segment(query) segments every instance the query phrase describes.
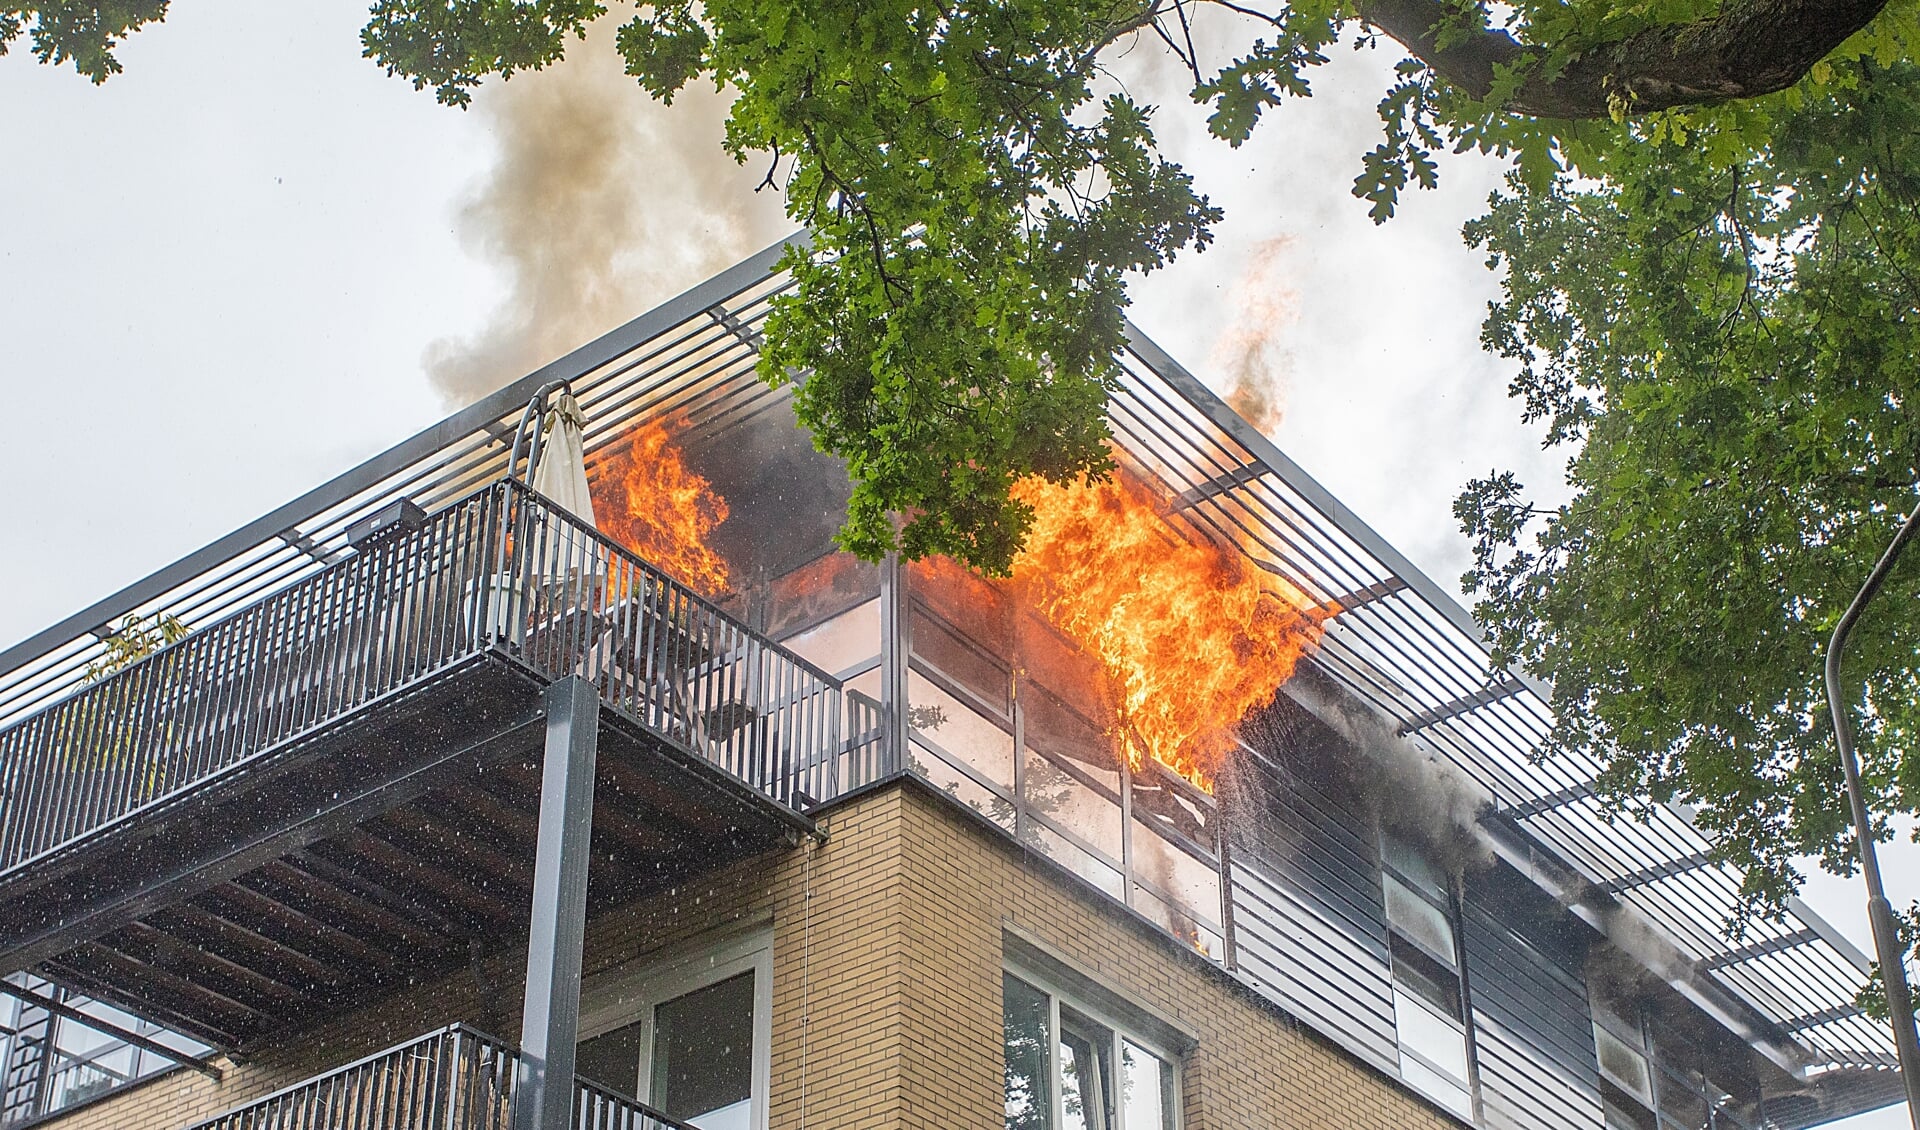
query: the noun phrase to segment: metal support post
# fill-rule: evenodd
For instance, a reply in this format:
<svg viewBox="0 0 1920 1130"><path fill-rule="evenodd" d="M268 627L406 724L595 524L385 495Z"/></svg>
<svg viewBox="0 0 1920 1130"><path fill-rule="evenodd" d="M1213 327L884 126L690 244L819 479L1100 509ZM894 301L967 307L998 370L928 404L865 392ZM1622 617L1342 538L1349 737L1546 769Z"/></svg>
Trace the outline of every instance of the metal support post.
<svg viewBox="0 0 1920 1130"><path fill-rule="evenodd" d="M1920 506L1915 507L1843 616L1832 637L1825 664L1826 687L1856 835L1857 845L1869 894L1868 911L1878 964L1885 990L1911 1124L1920 1130L1920 1042L1917 1042L1910 995L1903 962L1904 949L1882 882L1870 817L1867 809L1852 740L1850 697L1844 695L1840 685L1842 662L1847 639L1854 625L1883 582L1903 549L1920 526Z"/></svg>
<svg viewBox="0 0 1920 1130"><path fill-rule="evenodd" d="M882 746L883 775L900 771L910 766L908 713L909 701L907 669L909 662L908 610L904 568L897 554L889 554L881 566L882 662L882 714L885 736Z"/></svg>
<svg viewBox="0 0 1920 1130"><path fill-rule="evenodd" d="M514 1097L513 1130L567 1130L572 1121L573 1086L597 741L599 697L592 684L574 675L553 683L545 693L547 720L519 1064Z"/></svg>

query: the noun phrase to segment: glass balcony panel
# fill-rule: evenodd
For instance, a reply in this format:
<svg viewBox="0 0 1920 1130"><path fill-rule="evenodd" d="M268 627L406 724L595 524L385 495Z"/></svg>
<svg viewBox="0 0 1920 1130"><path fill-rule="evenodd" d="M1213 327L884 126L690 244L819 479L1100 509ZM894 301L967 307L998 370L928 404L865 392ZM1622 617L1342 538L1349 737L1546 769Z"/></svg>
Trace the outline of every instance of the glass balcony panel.
<svg viewBox="0 0 1920 1130"><path fill-rule="evenodd" d="M1217 864L1198 858L1182 847L1158 835L1150 824L1136 818L1133 829L1131 867L1133 876L1159 890L1171 902L1173 911L1196 920L1198 924L1217 929L1222 916L1220 876Z"/></svg>
<svg viewBox="0 0 1920 1130"><path fill-rule="evenodd" d="M926 738L927 743L964 762L1011 795L1013 788L1013 737L1010 723L988 716L918 671L908 672L908 725Z"/></svg>
<svg viewBox="0 0 1920 1130"><path fill-rule="evenodd" d="M1135 816L1171 838L1181 837L1210 854L1217 852L1217 840L1214 825L1216 807L1213 799L1156 763L1149 762L1135 773L1132 789L1133 812Z"/></svg>
<svg viewBox="0 0 1920 1130"><path fill-rule="evenodd" d="M868 601L782 641L784 645L818 667L836 676L878 656L881 650L881 608L879 600Z"/></svg>
<svg viewBox="0 0 1920 1130"><path fill-rule="evenodd" d="M1118 797L1095 787L1050 758L1027 749L1023 770L1024 803L1028 810L1042 815L1071 832L1115 862L1122 858L1122 816Z"/></svg>
<svg viewBox="0 0 1920 1130"><path fill-rule="evenodd" d="M1012 687L1010 635L1004 624L1005 616L990 602L939 613L920 600L924 595L917 588L908 627L914 656L978 698L982 704L998 714L1010 716Z"/></svg>
<svg viewBox="0 0 1920 1130"><path fill-rule="evenodd" d="M1056 830L1035 819L1029 818L1020 830L1021 838L1116 900L1124 899L1126 886L1123 875L1119 869L1097 858Z"/></svg>
<svg viewBox="0 0 1920 1130"><path fill-rule="evenodd" d="M969 808L1011 832L1015 827L1014 808L1012 800L985 786L966 771L966 767L954 764L946 753L916 739L910 746L910 767L930 783Z"/></svg>
<svg viewBox="0 0 1920 1130"><path fill-rule="evenodd" d="M1070 764L1116 797L1120 788L1120 765L1109 736L1097 721L1098 708L1091 712L1070 704L1030 674L1020 693L1024 742L1028 747Z"/></svg>
<svg viewBox="0 0 1920 1130"><path fill-rule="evenodd" d="M845 553L830 553L772 580L767 587L767 630L770 637L779 638L804 631L880 594L879 568Z"/></svg>

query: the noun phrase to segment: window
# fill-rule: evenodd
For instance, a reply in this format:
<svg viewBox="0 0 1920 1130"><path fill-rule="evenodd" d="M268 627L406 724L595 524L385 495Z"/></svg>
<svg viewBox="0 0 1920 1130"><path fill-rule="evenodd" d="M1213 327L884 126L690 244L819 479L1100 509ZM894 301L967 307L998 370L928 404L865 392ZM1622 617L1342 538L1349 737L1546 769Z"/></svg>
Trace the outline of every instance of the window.
<svg viewBox="0 0 1920 1130"><path fill-rule="evenodd" d="M1144 1039L1010 972L1003 979L1005 1031L1005 1124L1008 1130L1177 1130L1175 1058Z"/></svg>
<svg viewBox="0 0 1920 1130"><path fill-rule="evenodd" d="M1461 1118L1474 1119L1466 1009L1460 974L1450 880L1417 847L1384 830L1381 838L1384 904L1389 928L1388 940L1394 986L1393 999L1402 1079Z"/></svg>
<svg viewBox="0 0 1920 1130"><path fill-rule="evenodd" d="M54 1016L30 1003L0 994L0 1104L0 1128L66 1109L171 1068L175 1061L156 1052L139 1049L80 1020ZM113 1007L24 974L9 976L9 982L52 998L100 1022L143 1035L188 1054L205 1054L209 1048Z"/></svg>
<svg viewBox="0 0 1920 1130"><path fill-rule="evenodd" d="M575 1070L585 1078L643 1101L670 1116L706 1130L762 1130L766 1126L771 1012L770 940L764 932L669 963L612 971L583 986L582 1033Z"/></svg>
<svg viewBox="0 0 1920 1130"><path fill-rule="evenodd" d="M1654 1110L1653 1074L1639 1028L1614 1017L1604 1025L1597 1016L1593 1023L1605 1123L1609 1130L1658 1130Z"/></svg>

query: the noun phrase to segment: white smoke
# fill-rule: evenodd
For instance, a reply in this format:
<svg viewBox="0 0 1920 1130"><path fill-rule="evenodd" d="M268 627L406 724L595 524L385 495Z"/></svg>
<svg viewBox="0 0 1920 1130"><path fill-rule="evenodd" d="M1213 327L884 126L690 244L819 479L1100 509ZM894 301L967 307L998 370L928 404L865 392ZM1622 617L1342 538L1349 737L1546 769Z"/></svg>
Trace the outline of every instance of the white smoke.
<svg viewBox="0 0 1920 1130"><path fill-rule="evenodd" d="M1427 849L1433 861L1456 875L1488 866L1495 860L1493 843L1478 821L1493 803L1489 793L1450 762L1423 749L1401 734L1385 719L1336 690L1322 689L1313 679L1296 677L1283 687L1284 692L1351 744L1363 762L1351 768L1350 777L1384 826L1403 835Z"/></svg>

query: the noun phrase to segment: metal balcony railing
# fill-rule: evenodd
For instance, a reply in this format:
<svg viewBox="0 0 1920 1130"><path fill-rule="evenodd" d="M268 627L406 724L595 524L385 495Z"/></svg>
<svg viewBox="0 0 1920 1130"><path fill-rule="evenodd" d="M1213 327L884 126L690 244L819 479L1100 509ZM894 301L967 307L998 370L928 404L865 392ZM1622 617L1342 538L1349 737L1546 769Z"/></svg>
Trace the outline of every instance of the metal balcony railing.
<svg viewBox="0 0 1920 1130"><path fill-rule="evenodd" d="M178 800L357 710L414 691L479 654L496 651L547 679L579 674L599 686L604 702L639 726L787 805L823 800L858 782L841 778L868 759L841 739L870 730L864 709L849 727L840 684L829 675L728 617L718 607L515 481L493 483L435 513L418 527L366 543L321 571L118 671L103 672L90 686L0 732L0 873L15 869L152 806Z"/></svg>
<svg viewBox="0 0 1920 1130"><path fill-rule="evenodd" d="M505 1043L457 1023L296 1085L192 1126L192 1130L502 1130L510 1127L519 1054ZM577 1130L695 1130L643 1104L582 1079L575 1079L572 1126Z"/></svg>

